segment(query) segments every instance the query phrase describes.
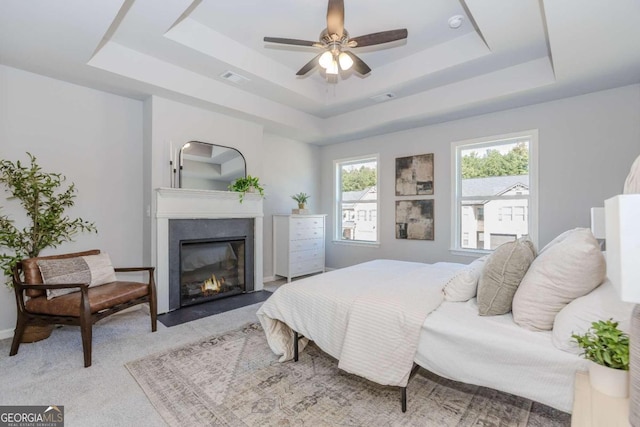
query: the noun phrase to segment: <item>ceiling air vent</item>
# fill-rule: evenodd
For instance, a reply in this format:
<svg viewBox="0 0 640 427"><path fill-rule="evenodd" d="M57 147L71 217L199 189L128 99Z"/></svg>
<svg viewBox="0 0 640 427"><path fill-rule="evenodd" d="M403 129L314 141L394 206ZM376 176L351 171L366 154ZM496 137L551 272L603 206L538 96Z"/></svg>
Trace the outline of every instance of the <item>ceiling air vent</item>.
<svg viewBox="0 0 640 427"><path fill-rule="evenodd" d="M378 95L369 98L376 102L382 102L390 100L396 98L396 95L393 93L386 93Z"/></svg>
<svg viewBox="0 0 640 427"><path fill-rule="evenodd" d="M251 80L239 74L238 74L231 71L226 71L220 75L220 77L232 83L237 84L242 84L247 82Z"/></svg>

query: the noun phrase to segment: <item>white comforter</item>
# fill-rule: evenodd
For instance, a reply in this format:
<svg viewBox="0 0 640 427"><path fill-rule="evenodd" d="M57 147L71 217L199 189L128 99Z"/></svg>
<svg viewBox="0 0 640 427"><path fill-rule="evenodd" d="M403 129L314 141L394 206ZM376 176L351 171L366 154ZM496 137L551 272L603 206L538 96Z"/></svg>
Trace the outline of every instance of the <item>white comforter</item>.
<svg viewBox="0 0 640 427"><path fill-rule="evenodd" d="M262 306L257 314L266 334L270 346L275 354L282 355L280 362L293 358L293 330L312 340L324 351L339 360L339 368L383 385L406 386L416 353L421 327L427 315L441 304L443 299L442 288L449 278L465 265L449 263L426 264L387 260L376 260L304 279L281 286Z"/></svg>

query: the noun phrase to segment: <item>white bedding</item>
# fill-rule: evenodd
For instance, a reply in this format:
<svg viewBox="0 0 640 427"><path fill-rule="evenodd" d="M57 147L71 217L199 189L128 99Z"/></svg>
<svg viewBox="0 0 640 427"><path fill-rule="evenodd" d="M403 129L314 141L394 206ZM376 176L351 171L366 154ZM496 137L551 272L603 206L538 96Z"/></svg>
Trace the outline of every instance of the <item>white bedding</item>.
<svg viewBox="0 0 640 427"><path fill-rule="evenodd" d="M574 354L562 351L553 346L551 332L533 332L517 326L513 321L511 313L499 316L486 316L479 318L476 299L465 302L444 302L426 318L422 328L415 361L421 366L441 376L462 382L484 386L525 397L571 413L575 370L586 370L586 360Z"/></svg>
<svg viewBox="0 0 640 427"><path fill-rule="evenodd" d="M324 351L339 360L339 368L384 385L406 386L413 363L420 333L425 317L441 303L443 298L442 289L447 280L457 271L465 266L461 264L445 263L430 264L385 260L376 260L283 285L262 305L257 314L266 334L271 349L284 361L293 358L293 330L312 340Z"/></svg>

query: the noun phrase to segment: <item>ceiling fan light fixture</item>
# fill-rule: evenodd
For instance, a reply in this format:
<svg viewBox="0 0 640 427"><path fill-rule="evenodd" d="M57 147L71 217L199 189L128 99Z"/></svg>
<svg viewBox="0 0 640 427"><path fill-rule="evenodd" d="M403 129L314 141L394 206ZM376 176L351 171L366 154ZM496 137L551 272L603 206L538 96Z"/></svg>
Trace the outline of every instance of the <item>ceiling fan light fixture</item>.
<svg viewBox="0 0 640 427"><path fill-rule="evenodd" d="M325 51L320 57L318 61L319 65L323 68L325 69L329 69L334 61L332 52L330 51Z"/></svg>
<svg viewBox="0 0 640 427"><path fill-rule="evenodd" d="M333 60L330 65L330 66L326 68L326 73L330 75L337 75L339 70L338 67L338 62L334 60Z"/></svg>
<svg viewBox="0 0 640 427"><path fill-rule="evenodd" d="M347 54L345 52L341 52L339 56L338 57L339 64L341 69L344 71L348 70L352 67L354 62L352 58Z"/></svg>

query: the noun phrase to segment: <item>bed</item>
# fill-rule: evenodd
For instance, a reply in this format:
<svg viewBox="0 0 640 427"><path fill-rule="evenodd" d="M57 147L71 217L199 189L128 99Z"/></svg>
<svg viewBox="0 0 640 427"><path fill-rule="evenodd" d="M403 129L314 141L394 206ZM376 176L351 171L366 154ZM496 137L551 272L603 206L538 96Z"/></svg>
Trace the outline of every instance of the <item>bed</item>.
<svg viewBox="0 0 640 427"><path fill-rule="evenodd" d="M299 342L302 350L308 339L313 340L318 347L339 361L339 368L381 384L402 387L403 411L406 407L406 386L417 365L449 379L480 385L515 394L570 412L575 370L584 369L584 361L579 356L556 349L551 342L551 333L529 331L516 325L510 314L499 316L479 316L475 300L462 303L443 301L443 286L466 264L446 263L427 264L390 260L375 260L282 285L257 312L271 348L284 361L293 359L298 336L307 337Z"/></svg>

